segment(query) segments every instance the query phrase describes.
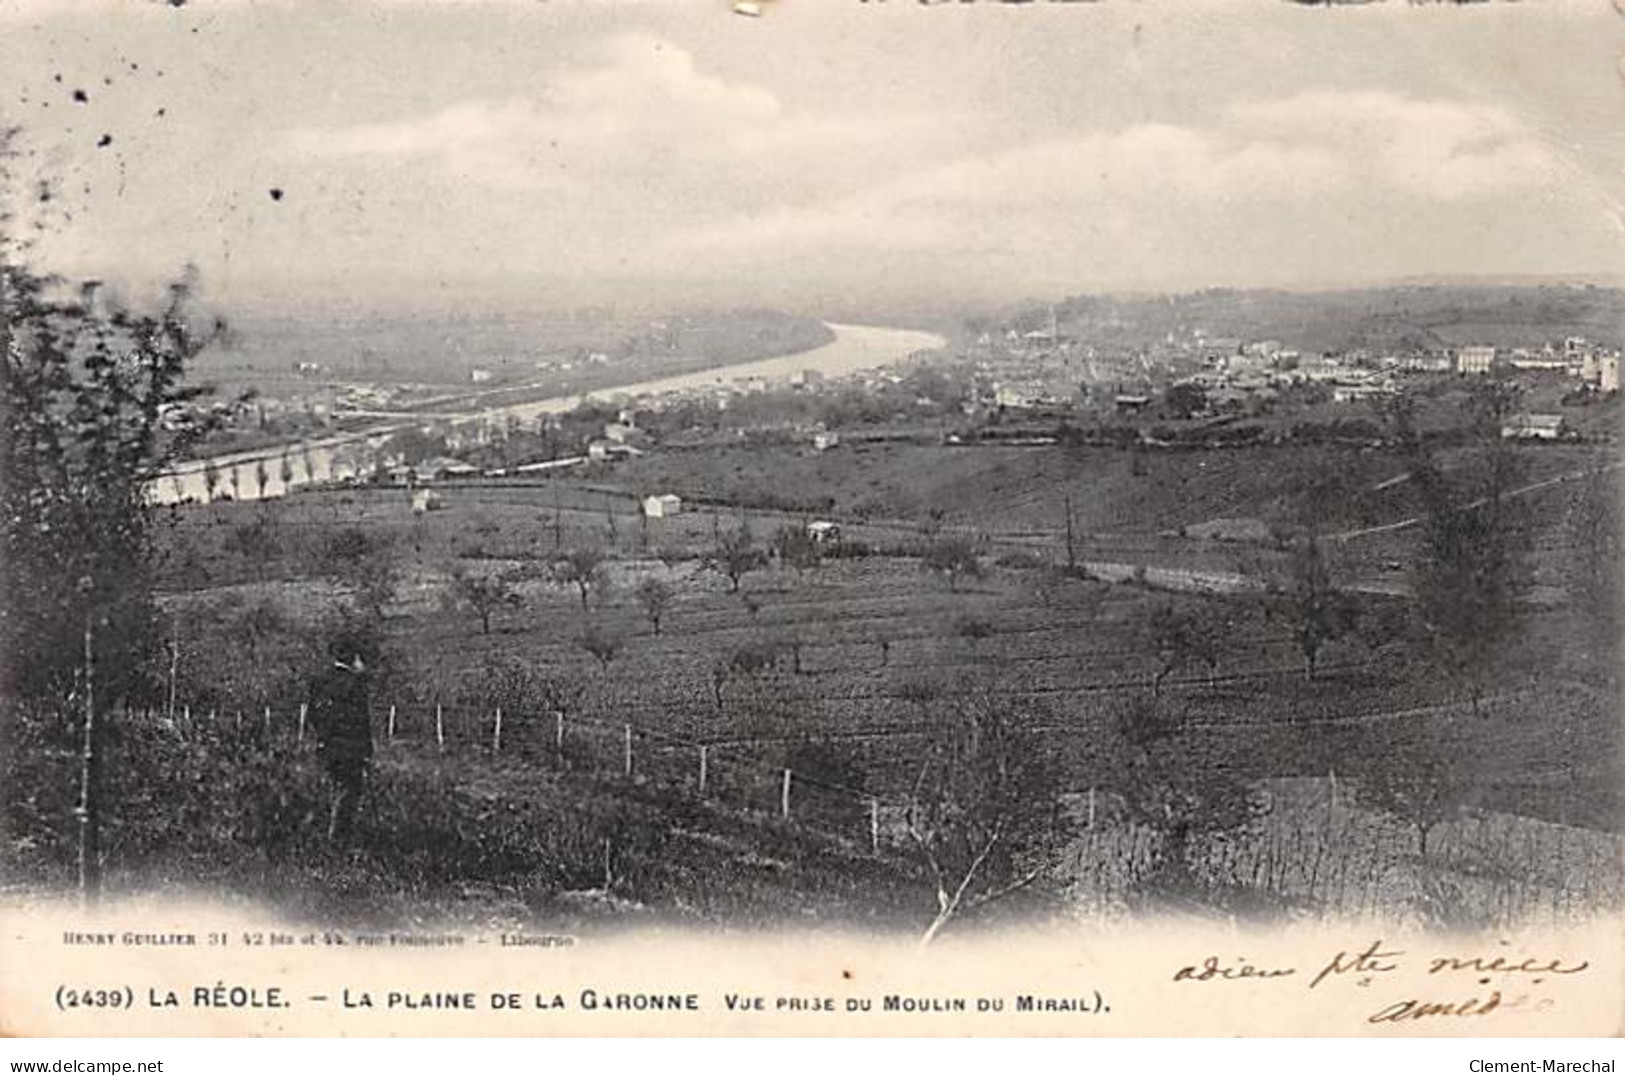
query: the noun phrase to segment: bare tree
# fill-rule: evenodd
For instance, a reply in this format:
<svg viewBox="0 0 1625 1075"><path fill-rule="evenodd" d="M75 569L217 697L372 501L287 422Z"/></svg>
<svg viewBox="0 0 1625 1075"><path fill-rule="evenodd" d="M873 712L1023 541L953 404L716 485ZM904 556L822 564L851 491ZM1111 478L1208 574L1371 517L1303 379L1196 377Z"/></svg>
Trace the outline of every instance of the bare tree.
<svg viewBox="0 0 1625 1075"><path fill-rule="evenodd" d="M1038 715L1030 708L982 684L939 701L909 794L905 816L909 835L932 880L936 909L920 941L928 945L951 921L1032 885L1054 866L1067 841L1057 806L1062 788L1051 750L1043 749L1031 729Z"/></svg>
<svg viewBox="0 0 1625 1075"><path fill-rule="evenodd" d="M1469 739L1446 728L1431 729L1400 744L1384 741L1375 742L1360 755L1367 760L1357 775L1356 797L1365 805L1390 815L1410 827L1416 836L1418 857L1428 858L1430 836L1437 827L1456 818L1473 803L1478 789L1471 778L1473 768L1469 760L1474 750Z"/></svg>
<svg viewBox="0 0 1625 1075"><path fill-rule="evenodd" d="M608 580L603 550L593 547L584 546L570 550L562 559L555 561L552 567L553 578L558 584L577 587L583 612L587 611L589 596L596 589L601 589Z"/></svg>

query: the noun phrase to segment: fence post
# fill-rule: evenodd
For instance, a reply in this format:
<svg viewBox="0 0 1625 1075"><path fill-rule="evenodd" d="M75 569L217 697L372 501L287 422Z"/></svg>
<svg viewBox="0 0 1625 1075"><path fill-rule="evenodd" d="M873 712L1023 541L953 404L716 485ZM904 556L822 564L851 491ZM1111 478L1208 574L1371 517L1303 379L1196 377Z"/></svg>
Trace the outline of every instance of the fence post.
<svg viewBox="0 0 1625 1075"><path fill-rule="evenodd" d="M792 770L786 767L783 772L781 795L781 815L783 819L789 820L790 816L792 777Z"/></svg>
<svg viewBox="0 0 1625 1075"><path fill-rule="evenodd" d="M623 734L624 755L623 764L623 774L627 777L632 776L633 765L632 729L629 722L624 725Z"/></svg>
<svg viewBox="0 0 1625 1075"><path fill-rule="evenodd" d="M699 747L698 791L703 794L706 790L708 774L708 748L705 744Z"/></svg>
<svg viewBox="0 0 1625 1075"><path fill-rule="evenodd" d="M1095 787L1091 786L1088 793L1088 827L1091 831L1095 828L1096 814L1096 792Z"/></svg>
<svg viewBox="0 0 1625 1075"><path fill-rule="evenodd" d="M562 755L564 742L564 714L562 710L558 710L554 712L555 720L555 748L556 752Z"/></svg>
<svg viewBox="0 0 1625 1075"><path fill-rule="evenodd" d="M395 737L397 708L395 704L391 704L389 708L387 728L387 739L392 742Z"/></svg>
<svg viewBox="0 0 1625 1075"><path fill-rule="evenodd" d="M214 727L218 722L218 710L212 706L209 712L209 724Z"/></svg>
<svg viewBox="0 0 1625 1075"><path fill-rule="evenodd" d="M272 717L271 708L268 704L263 710L265 731L269 734L272 727Z"/></svg>
<svg viewBox="0 0 1625 1075"><path fill-rule="evenodd" d="M869 812L870 830L872 853L879 855L879 799L871 797L869 804Z"/></svg>
<svg viewBox="0 0 1625 1075"><path fill-rule="evenodd" d="M503 718L502 708L498 706L495 711L495 718L493 738L493 753L500 753Z"/></svg>
<svg viewBox="0 0 1625 1075"><path fill-rule="evenodd" d="M298 712L298 721L296 737L296 745L302 744L305 734L308 707L308 703L301 703Z"/></svg>
<svg viewBox="0 0 1625 1075"><path fill-rule="evenodd" d="M437 747L440 751L444 751L444 740L443 707L439 702L436 706L435 723L435 730Z"/></svg>
<svg viewBox="0 0 1625 1075"><path fill-rule="evenodd" d="M191 723L191 715L189 703L183 705L183 720L189 727Z"/></svg>

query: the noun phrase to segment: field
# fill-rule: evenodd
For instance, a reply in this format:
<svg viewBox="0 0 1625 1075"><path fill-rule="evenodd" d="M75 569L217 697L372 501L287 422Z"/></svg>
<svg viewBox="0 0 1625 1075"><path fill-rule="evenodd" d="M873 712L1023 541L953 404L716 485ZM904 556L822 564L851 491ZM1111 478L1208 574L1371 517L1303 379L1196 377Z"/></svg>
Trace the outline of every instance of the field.
<svg viewBox="0 0 1625 1075"><path fill-rule="evenodd" d="M1076 850L1023 913L1113 913L1143 905L1159 839L1121 809L1117 732L1146 700L1161 663L1146 628L1158 608L1200 609L1225 625L1215 660L1172 668L1159 691L1180 765L1250 786L1253 816L1242 828L1197 835L1188 856L1207 905L1232 913L1460 915L1486 922L1564 915L1618 901L1619 731L1612 652L1564 595L1577 584L1565 522L1583 485L1559 482L1529 494L1540 523L1534 561L1557 598L1528 608L1518 645L1474 701L1424 661L1413 637L1383 629L1403 597L1369 596L1365 629L1332 644L1308 678L1290 628L1244 597L1181 592L1065 571L1064 499L1074 501L1077 558L1220 572L1269 553L1266 545L1182 537L1179 529L1213 518L1275 518L1287 456L1258 451L1128 455L1099 450L871 445L816 455L786 448L673 451L556 485L484 483L442 489L444 509L415 517L400 489L331 490L259 505L222 503L180 509L166 538L165 609L181 644L177 690L186 729L259 726L289 738L318 621L353 588L333 560L336 540L358 532L394 562L376 719L382 783L471 804L469 817L515 823L602 802L584 828L603 831L603 810L681 816L676 844L613 851L638 866L581 866L582 849L520 855L576 863L540 889L597 892L594 916L640 913L885 922L927 913L929 892L908 849L906 805L920 751L943 705L989 687L1024 711L1061 772ZM1421 856L1413 830L1366 807L1355 791L1368 771L1443 739L1470 762L1474 788L1468 813L1440 825ZM746 526L760 542L807 513L738 493L766 476L846 521L848 551L803 572L779 563L744 574L738 589L703 560L720 538ZM433 915L513 902L514 870L493 888L442 869L401 906ZM982 577L946 581L920 567L928 529L987 533ZM486 633L477 614L442 603L457 572L510 576L516 601L496 608ZM1414 531L1397 530L1350 542L1338 569L1369 579L1414 553ZM586 595L550 579L548 566L568 549L602 548L605 580ZM1596 449L1559 447L1526 453L1530 481L1585 468ZM680 490L694 509L669 519L640 519L629 491ZM1395 484L1337 522L1390 523L1405 505ZM632 594L644 578L663 580L674 595L657 631ZM1347 453L1358 484L1383 485L1402 472L1392 458ZM722 893L677 864L709 854L740 882ZM528 912L547 922L580 910L548 897ZM379 790L378 815L409 823ZM255 635L250 613L269 608L271 627Z"/></svg>

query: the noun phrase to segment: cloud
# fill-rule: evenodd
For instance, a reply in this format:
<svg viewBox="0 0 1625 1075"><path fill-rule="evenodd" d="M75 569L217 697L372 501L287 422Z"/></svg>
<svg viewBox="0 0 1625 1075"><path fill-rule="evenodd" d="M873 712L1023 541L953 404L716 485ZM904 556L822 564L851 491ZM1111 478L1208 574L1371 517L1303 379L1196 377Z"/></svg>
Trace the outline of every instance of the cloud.
<svg viewBox="0 0 1625 1075"><path fill-rule="evenodd" d="M427 200L421 184L452 180L468 247L523 267L536 251L564 251L576 271L619 279L723 278L742 271L834 280L852 276L988 274L1048 279L1153 279L1192 272L1225 279L1225 262L1287 267L1319 264L1331 251L1402 242L1427 212L1483 215L1501 199L1553 182L1560 162L1512 113L1494 105L1368 90L1311 89L1279 97L1219 101L1199 119L1066 129L1055 123L1014 132L974 122L974 112L819 111L816 103L792 107L771 91L710 72L689 52L650 34L630 34L605 40L586 60L542 77L531 96L456 102L417 118L286 132L283 151L311 160L364 169Z"/></svg>
<svg viewBox="0 0 1625 1075"><path fill-rule="evenodd" d="M1346 91L1314 88L1286 98L1238 103L1228 110L1227 120L1232 125L1302 145L1340 148L1350 173L1409 194L1451 200L1524 189L1553 181L1562 168L1558 159L1543 142L1504 107L1482 103L1419 99L1382 91Z"/></svg>
<svg viewBox="0 0 1625 1075"><path fill-rule="evenodd" d="M458 102L423 116L390 122L292 129L279 140L283 153L329 163L396 166L404 162L428 164L461 181L501 188L577 193L624 204L628 211L639 211L634 202L686 214L716 199L720 179L726 181L729 198L745 194L745 204L759 204L773 194L810 193L822 183L839 182L841 153L871 151L881 156L911 122L907 117L843 116L809 113L789 114L776 96L760 87L732 82L701 70L690 53L654 36L629 33L606 40L588 62L553 74L529 97Z"/></svg>

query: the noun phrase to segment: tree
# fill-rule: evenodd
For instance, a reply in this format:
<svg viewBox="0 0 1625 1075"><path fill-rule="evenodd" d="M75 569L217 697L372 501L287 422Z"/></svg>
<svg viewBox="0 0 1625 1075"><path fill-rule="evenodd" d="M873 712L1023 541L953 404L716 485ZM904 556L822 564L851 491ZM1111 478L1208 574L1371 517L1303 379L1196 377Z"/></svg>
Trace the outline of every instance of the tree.
<svg viewBox="0 0 1625 1075"><path fill-rule="evenodd" d="M598 662L603 673L607 675L610 664L620 652L621 644L620 639L604 631L598 625L594 624L589 626L577 640L578 645Z"/></svg>
<svg viewBox="0 0 1625 1075"><path fill-rule="evenodd" d="M921 560L921 568L946 577L951 591L957 590L958 581L962 578L978 579L982 577L985 570L975 542L965 535L938 534L930 542Z"/></svg>
<svg viewBox="0 0 1625 1075"><path fill-rule="evenodd" d="M1298 648L1305 661L1305 677L1313 679L1320 651L1329 643L1353 631L1357 625L1359 609L1353 598L1333 584L1320 541L1313 534L1301 534L1290 540L1285 579L1271 584L1272 609L1282 615L1290 625Z"/></svg>
<svg viewBox="0 0 1625 1075"><path fill-rule="evenodd" d="M719 538L716 548L707 558L706 563L709 568L722 574L730 580L730 592L739 593L741 582L747 574L766 566L767 557L764 551L756 547L748 526L743 526Z"/></svg>
<svg viewBox="0 0 1625 1075"><path fill-rule="evenodd" d="M410 466L447 454L447 447L443 436L432 435L421 428L415 426L396 431L384 444L384 455L399 457L403 463Z"/></svg>
<svg viewBox="0 0 1625 1075"><path fill-rule="evenodd" d="M772 547L780 562L793 568L799 573L814 570L822 563L822 546L810 536L805 526L786 523L775 532L772 542Z"/></svg>
<svg viewBox="0 0 1625 1075"><path fill-rule="evenodd" d="M952 628L955 635L965 640L970 646L973 654L979 653L981 642L996 633L993 624L988 620L972 615L965 615L957 618L953 623Z"/></svg>
<svg viewBox="0 0 1625 1075"><path fill-rule="evenodd" d="M1163 395L1162 404L1164 410L1172 417L1178 419L1187 419L1204 411L1207 406L1207 393L1201 385L1189 382L1173 384Z"/></svg>
<svg viewBox="0 0 1625 1075"><path fill-rule="evenodd" d="M1364 805L1390 815L1409 826L1416 835L1418 856L1427 859L1430 836L1437 826L1457 818L1473 800L1477 790L1470 777L1472 766L1466 759L1473 752L1466 737L1451 735L1447 730L1436 729L1403 743L1375 742L1361 754L1366 761L1357 775L1356 796Z"/></svg>
<svg viewBox="0 0 1625 1075"><path fill-rule="evenodd" d="M257 576L263 579L267 576L272 562L282 550L282 540L274 517L264 512L257 512L250 521L234 525L228 531L222 543L223 551L239 556L249 564Z"/></svg>
<svg viewBox="0 0 1625 1075"><path fill-rule="evenodd" d="M647 576L638 583L633 592L633 596L642 608L645 616L650 622L654 634L660 635L662 617L675 598L675 592L669 584L655 576Z"/></svg>
<svg viewBox="0 0 1625 1075"><path fill-rule="evenodd" d="M515 579L505 574L482 575L469 572L459 565L451 570L449 583L442 596L442 605L453 610L467 609L479 616L483 634L490 635L491 616L503 607L516 607L521 604L521 597L513 588Z"/></svg>
<svg viewBox="0 0 1625 1075"><path fill-rule="evenodd" d="M1572 554L1570 594L1585 618L1587 634L1593 645L1598 667L1618 668L1616 656L1620 642L1621 580L1622 549L1620 534L1621 493L1617 468L1600 462L1589 470L1575 491L1566 522Z"/></svg>
<svg viewBox="0 0 1625 1075"><path fill-rule="evenodd" d="M604 553L600 548L582 546L571 550L562 558L552 565L552 577L560 585L577 587L583 612L587 611L589 595L594 590L602 590L607 582Z"/></svg>
<svg viewBox="0 0 1625 1075"><path fill-rule="evenodd" d="M1474 711L1478 712L1485 685L1508 641L1517 634L1519 601L1529 585L1525 520L1517 502L1507 496L1517 481L1518 465L1510 447L1497 434L1492 437L1486 429L1482 441L1449 472L1421 453L1412 464L1413 484L1422 505L1422 548L1413 574L1418 613L1433 654L1468 691Z"/></svg>
<svg viewBox="0 0 1625 1075"><path fill-rule="evenodd" d="M939 702L907 800L905 818L909 835L932 880L936 909L920 941L927 945L955 918L1005 898L1031 885L1054 865L1068 841L1057 807L1061 791L1060 772L1032 729L1040 714L1027 703L1018 702L982 683Z"/></svg>
<svg viewBox="0 0 1625 1075"><path fill-rule="evenodd" d="M1191 840L1200 834L1232 831L1248 825L1262 813L1263 804L1250 783L1221 764L1205 763L1185 734L1183 717L1164 700L1140 695L1115 716L1110 751L1114 756L1106 772L1106 785L1120 796L1130 817L1161 835L1160 846L1145 879L1169 892L1189 891L1197 886L1188 866Z"/></svg>
<svg viewBox="0 0 1625 1075"><path fill-rule="evenodd" d="M220 498L221 488L223 479L218 465L211 460L203 467L203 475L207 499L212 502Z"/></svg>
<svg viewBox="0 0 1625 1075"><path fill-rule="evenodd" d="M324 550L326 573L349 587L356 607L377 618L382 619L384 606L394 598L397 581L397 568L388 537L369 533L357 527L346 527L333 536Z"/></svg>
<svg viewBox="0 0 1625 1075"><path fill-rule="evenodd" d="M167 304L156 314L139 314L106 301L93 281L76 290L32 270L12 212L0 205L0 459L0 561L5 598L0 605L0 691L9 719L21 720L20 703L39 702L77 709L81 760L80 844L81 884L88 899L99 892L99 767L106 712L146 684L161 642L152 595L152 532L158 516L145 497L146 486L200 432L167 436L159 414L203 393L185 384L188 365L218 334L219 327L200 331L189 317L190 279L171 286ZM0 131L0 188L12 185L13 133Z"/></svg>
<svg viewBox="0 0 1625 1075"><path fill-rule="evenodd" d="M1218 663L1219 631L1215 620L1201 611L1180 607L1166 601L1156 606L1149 615L1144 632L1147 647L1157 658L1157 667L1152 680L1153 697L1158 697L1164 681L1178 669L1196 660L1206 664L1211 673Z"/></svg>

